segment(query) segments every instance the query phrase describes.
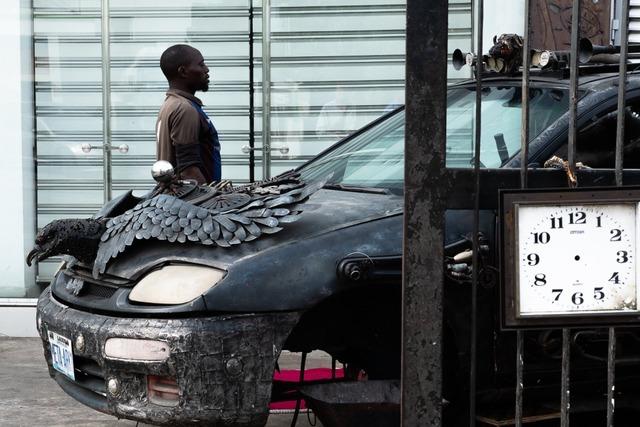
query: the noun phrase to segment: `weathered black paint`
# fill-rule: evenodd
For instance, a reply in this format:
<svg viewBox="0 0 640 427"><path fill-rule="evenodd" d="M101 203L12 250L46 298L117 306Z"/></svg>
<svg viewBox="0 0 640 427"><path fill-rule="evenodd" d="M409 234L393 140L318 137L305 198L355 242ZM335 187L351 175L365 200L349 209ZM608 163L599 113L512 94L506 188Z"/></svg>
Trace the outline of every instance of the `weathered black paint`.
<svg viewBox="0 0 640 427"><path fill-rule="evenodd" d="M55 300L48 289L40 295L38 305L42 323L41 333L45 355L51 376L70 394L83 403L97 410L121 417L162 425L264 426L267 419L274 367L288 333L299 318L298 312L217 316L182 319L139 319L98 315L73 309ZM73 348L76 366L84 360L97 366L94 370L100 389L91 392L92 385L78 375L75 383L52 369L47 330L51 330L73 340L81 333L85 341L84 349ZM104 354L105 341L110 337L116 337L160 340L169 344L170 356L165 362L146 362L109 359ZM149 403L147 396L147 375L175 376L181 392L179 405L173 407L164 407ZM109 378L117 378L121 389L114 395L107 393L105 397L98 393ZM231 359L242 367L239 373L225 368Z"/></svg>
<svg viewBox="0 0 640 427"><path fill-rule="evenodd" d="M401 383L402 393L401 410L403 426L440 426L442 421L442 360L443 266L444 216L447 186L444 182L445 153L448 1L407 0L406 52L406 111L405 134L405 192L403 290L402 371Z"/></svg>

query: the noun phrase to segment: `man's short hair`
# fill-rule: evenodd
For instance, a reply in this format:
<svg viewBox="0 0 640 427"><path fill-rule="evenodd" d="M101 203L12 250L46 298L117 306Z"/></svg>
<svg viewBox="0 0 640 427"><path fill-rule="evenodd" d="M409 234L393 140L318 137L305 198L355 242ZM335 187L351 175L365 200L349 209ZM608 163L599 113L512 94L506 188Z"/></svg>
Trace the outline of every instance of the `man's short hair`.
<svg viewBox="0 0 640 427"><path fill-rule="evenodd" d="M171 80L178 75L178 68L183 65L186 65L192 57L196 49L188 45L182 44L176 44L166 49L162 54L160 60L160 67L167 80Z"/></svg>

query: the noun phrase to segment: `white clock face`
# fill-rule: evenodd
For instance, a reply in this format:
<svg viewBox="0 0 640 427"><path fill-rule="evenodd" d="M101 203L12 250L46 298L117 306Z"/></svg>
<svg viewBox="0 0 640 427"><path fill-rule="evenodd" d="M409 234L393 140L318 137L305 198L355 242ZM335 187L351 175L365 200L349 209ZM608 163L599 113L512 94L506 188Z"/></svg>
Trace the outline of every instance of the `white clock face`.
<svg viewBox="0 0 640 427"><path fill-rule="evenodd" d="M589 312L601 312L606 313L637 310L638 300L636 262L636 251L637 241L635 225L638 208L635 202L605 205L594 204L545 206L521 204L517 208L517 236L518 304L520 316L554 314L575 314Z"/></svg>

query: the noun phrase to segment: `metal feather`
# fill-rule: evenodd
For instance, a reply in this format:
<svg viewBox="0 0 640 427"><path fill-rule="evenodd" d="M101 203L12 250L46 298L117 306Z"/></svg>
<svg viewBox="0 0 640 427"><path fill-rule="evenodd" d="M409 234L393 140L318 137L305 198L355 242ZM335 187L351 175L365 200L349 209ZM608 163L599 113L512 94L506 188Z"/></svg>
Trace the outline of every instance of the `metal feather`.
<svg viewBox="0 0 640 427"><path fill-rule="evenodd" d="M297 215L288 215L283 217L279 217L278 220L280 224L291 223L292 223L296 221L300 218L300 215L296 214Z"/></svg>
<svg viewBox="0 0 640 427"><path fill-rule="evenodd" d="M261 235L261 231L259 226L252 222L251 224L246 225L246 230L252 235L256 237L258 237Z"/></svg>
<svg viewBox="0 0 640 427"><path fill-rule="evenodd" d="M240 226L239 226L235 232L234 234L236 238L240 240L240 241L244 241L246 239L247 235L246 231L245 231L244 227Z"/></svg>
<svg viewBox="0 0 640 427"><path fill-rule="evenodd" d="M225 241L229 242L233 237L234 236L232 232L223 227L221 227L221 231L222 237Z"/></svg>
<svg viewBox="0 0 640 427"><path fill-rule="evenodd" d="M229 219L225 216L221 215L217 215L213 217L214 221L221 225L223 230L228 230L229 232L233 232L236 230L237 226Z"/></svg>
<svg viewBox="0 0 640 427"><path fill-rule="evenodd" d="M267 218L254 218L254 222L267 226L272 228L278 226L279 223L277 219L273 217L269 217Z"/></svg>
<svg viewBox="0 0 640 427"><path fill-rule="evenodd" d="M278 232L282 230L282 228L280 227L272 227L274 228L266 227L261 227L261 231L266 234L273 234Z"/></svg>

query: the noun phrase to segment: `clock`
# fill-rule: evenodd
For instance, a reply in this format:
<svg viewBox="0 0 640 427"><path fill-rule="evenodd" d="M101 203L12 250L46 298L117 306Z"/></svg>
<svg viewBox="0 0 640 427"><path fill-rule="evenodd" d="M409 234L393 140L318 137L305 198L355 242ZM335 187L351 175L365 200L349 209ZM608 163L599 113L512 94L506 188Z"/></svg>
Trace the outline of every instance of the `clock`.
<svg viewBox="0 0 640 427"><path fill-rule="evenodd" d="M637 266L640 207L640 190L626 187L619 189L594 189L562 191L537 190L501 191L501 221L502 319L504 327L564 327L574 325L608 325L618 323L638 322L640 318L640 280Z"/></svg>

